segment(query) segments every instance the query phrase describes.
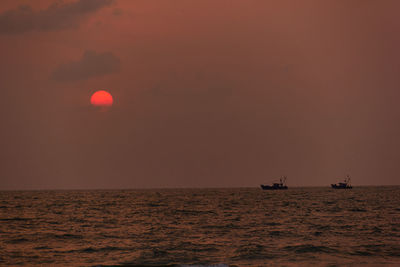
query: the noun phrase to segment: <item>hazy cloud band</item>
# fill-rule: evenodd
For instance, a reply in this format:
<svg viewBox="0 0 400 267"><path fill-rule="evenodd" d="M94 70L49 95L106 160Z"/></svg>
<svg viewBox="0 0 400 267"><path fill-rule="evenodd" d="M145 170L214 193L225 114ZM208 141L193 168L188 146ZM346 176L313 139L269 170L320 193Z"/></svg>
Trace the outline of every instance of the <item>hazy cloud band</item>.
<svg viewBox="0 0 400 267"><path fill-rule="evenodd" d="M97 77L102 76L113 73L118 72L120 68L120 59L110 52L98 53L96 51L86 50L81 59L77 61L73 61L62 64L53 71L52 76L53 79L59 81L73 81L84 80L88 79L92 77Z"/></svg>
<svg viewBox="0 0 400 267"><path fill-rule="evenodd" d="M75 2L69 3L58 2L53 4L46 9L45 10L35 11L29 6L21 6L16 9L7 11L1 14L0 15L0 34L19 34L32 31L53 31L73 28L77 28L82 21L90 14L111 4L115 0L80 0Z"/></svg>

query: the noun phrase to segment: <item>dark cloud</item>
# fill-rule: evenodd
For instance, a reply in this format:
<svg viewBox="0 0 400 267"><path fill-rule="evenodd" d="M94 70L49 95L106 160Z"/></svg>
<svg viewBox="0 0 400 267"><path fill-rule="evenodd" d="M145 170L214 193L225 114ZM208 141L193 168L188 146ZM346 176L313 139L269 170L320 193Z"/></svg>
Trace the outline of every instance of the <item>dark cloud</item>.
<svg viewBox="0 0 400 267"><path fill-rule="evenodd" d="M123 13L122 9L117 9L119 8L113 10L113 14L116 16L119 16L123 14Z"/></svg>
<svg viewBox="0 0 400 267"><path fill-rule="evenodd" d="M52 74L52 79L59 81L72 81L85 80L89 78L94 77L102 76L113 73L118 72L120 68L120 59L110 52L99 53L89 50L84 53L82 58L78 61L74 61L63 64L56 68Z"/></svg>
<svg viewBox="0 0 400 267"><path fill-rule="evenodd" d="M0 34L18 34L33 31L50 31L74 28L78 27L81 21L85 19L90 14L102 8L111 4L114 0L80 0L72 3L57 2L53 4L45 10L35 11L29 6L21 6L16 9L7 11L1 14L0 15Z"/></svg>

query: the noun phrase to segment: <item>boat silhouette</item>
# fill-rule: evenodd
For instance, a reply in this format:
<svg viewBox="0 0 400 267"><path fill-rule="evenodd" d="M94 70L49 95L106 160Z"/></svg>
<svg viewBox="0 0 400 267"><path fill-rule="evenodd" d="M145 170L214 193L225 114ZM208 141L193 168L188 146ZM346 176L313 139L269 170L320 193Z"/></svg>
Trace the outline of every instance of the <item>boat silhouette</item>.
<svg viewBox="0 0 400 267"><path fill-rule="evenodd" d="M284 190L288 189L287 184L286 186L286 181L287 177L285 176L284 176L279 179L279 183L274 183L271 185L264 185L262 184L260 185L263 190Z"/></svg>
<svg viewBox="0 0 400 267"><path fill-rule="evenodd" d="M351 179L349 175L347 175L343 182L340 182L336 184L331 184L331 187L335 189L352 189L352 187L350 183L351 181Z"/></svg>

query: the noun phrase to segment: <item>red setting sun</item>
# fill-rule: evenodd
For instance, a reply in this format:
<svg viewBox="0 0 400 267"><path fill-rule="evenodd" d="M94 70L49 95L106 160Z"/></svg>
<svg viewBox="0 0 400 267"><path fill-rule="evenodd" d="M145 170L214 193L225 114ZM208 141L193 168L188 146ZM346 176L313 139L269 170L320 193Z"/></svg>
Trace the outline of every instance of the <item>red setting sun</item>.
<svg viewBox="0 0 400 267"><path fill-rule="evenodd" d="M102 90L98 90L100 91L96 91L91 97L90 101L92 105L97 106L112 106L113 102L113 98L111 94L109 92Z"/></svg>

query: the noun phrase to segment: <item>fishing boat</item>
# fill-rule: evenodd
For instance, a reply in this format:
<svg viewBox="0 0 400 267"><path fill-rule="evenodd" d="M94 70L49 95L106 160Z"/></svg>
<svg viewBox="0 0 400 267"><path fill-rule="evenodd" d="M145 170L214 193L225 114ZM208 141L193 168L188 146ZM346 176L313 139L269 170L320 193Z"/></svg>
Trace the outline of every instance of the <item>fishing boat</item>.
<svg viewBox="0 0 400 267"><path fill-rule="evenodd" d="M350 183L351 181L351 179L349 175L347 175L343 182L340 182L336 184L331 184L331 187L335 189L352 189L352 187Z"/></svg>
<svg viewBox="0 0 400 267"><path fill-rule="evenodd" d="M285 176L284 176L279 179L279 183L274 183L271 185L264 185L262 184L260 185L263 190L284 190L288 189L287 184L286 186L286 181L287 177Z"/></svg>

